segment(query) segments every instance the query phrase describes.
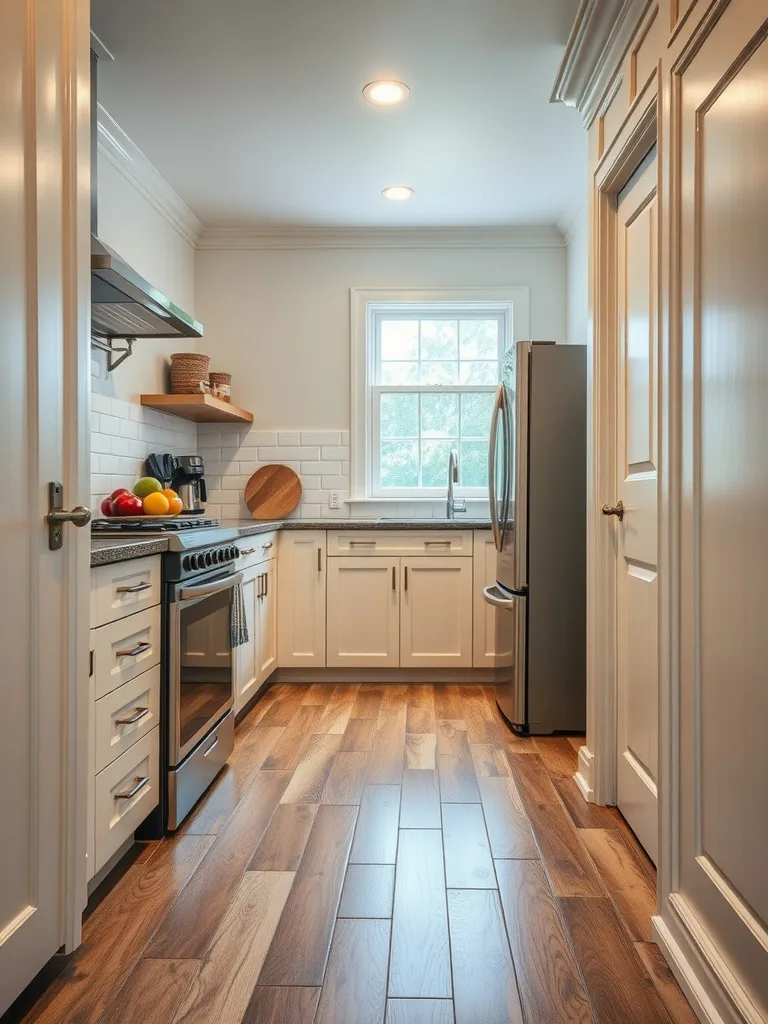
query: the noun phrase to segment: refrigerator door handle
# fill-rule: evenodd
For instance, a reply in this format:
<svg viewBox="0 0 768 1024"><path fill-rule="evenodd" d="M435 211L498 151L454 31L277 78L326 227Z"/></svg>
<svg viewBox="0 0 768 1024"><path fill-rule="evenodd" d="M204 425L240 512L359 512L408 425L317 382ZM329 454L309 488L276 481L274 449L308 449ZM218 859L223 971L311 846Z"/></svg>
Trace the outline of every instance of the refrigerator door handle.
<svg viewBox="0 0 768 1024"><path fill-rule="evenodd" d="M501 520L501 546L499 550L503 552L505 548L509 526L511 491L513 480L515 451L514 446L515 436L512 404L506 386L502 385L504 395L501 410L503 433L503 449L505 456L503 464L504 475Z"/></svg>
<svg viewBox="0 0 768 1024"><path fill-rule="evenodd" d="M514 485L515 542L513 591L523 591L527 585L528 538L529 468L528 448L529 444L529 413L531 382L532 346L531 342L522 342L517 345L516 360L516 409L514 445L515 474Z"/></svg>
<svg viewBox="0 0 768 1024"><path fill-rule="evenodd" d="M499 608L505 608L510 609L514 607L516 601L520 598L508 597L502 592L498 586L494 586L483 588L483 596L486 603Z"/></svg>
<svg viewBox="0 0 768 1024"><path fill-rule="evenodd" d="M498 430L498 420L505 402L505 394L504 385L500 384L496 393L492 414L489 444L489 498L491 523L495 546L498 552L502 552L502 533L498 506L496 500L496 449Z"/></svg>

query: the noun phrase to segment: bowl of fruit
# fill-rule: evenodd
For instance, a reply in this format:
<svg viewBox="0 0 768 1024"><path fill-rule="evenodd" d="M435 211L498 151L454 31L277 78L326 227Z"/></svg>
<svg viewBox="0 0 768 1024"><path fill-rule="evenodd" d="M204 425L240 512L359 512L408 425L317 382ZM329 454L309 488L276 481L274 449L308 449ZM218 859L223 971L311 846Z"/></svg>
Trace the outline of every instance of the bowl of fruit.
<svg viewBox="0 0 768 1024"><path fill-rule="evenodd" d="M132 492L125 488L118 488L101 502L101 512L103 516L123 518L134 517L144 517L167 518L179 515L183 510L183 504L177 493L169 488L163 488L162 483L154 477L142 477L134 486Z"/></svg>

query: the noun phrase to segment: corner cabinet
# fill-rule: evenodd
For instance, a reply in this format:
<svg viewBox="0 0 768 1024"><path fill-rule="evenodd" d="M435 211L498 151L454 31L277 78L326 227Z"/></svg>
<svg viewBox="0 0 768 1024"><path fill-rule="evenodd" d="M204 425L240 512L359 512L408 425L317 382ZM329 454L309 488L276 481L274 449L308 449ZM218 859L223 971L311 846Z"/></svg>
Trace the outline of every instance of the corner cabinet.
<svg viewBox="0 0 768 1024"><path fill-rule="evenodd" d="M240 552L238 568L243 572L243 592L249 641L235 649L235 714L240 711L274 670L277 664L277 624L276 613L277 591L277 564L275 556L275 533L243 538L239 548Z"/></svg>
<svg viewBox="0 0 768 1024"><path fill-rule="evenodd" d="M320 668L326 666L326 531L299 531L285 530L280 536L278 563L280 585L277 594L278 642L278 663L280 667L301 668Z"/></svg>

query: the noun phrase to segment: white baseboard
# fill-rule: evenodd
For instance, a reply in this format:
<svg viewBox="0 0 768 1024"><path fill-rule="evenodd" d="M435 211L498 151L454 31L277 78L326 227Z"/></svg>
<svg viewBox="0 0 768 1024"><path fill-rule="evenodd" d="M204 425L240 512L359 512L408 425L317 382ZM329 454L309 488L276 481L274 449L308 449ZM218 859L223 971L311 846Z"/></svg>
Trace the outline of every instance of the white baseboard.
<svg viewBox="0 0 768 1024"><path fill-rule="evenodd" d="M661 916L656 915L651 918L653 940L657 943L667 963L699 1020L708 1024L728 1024L715 1007L699 978L684 955L682 949L666 923Z"/></svg>
<svg viewBox="0 0 768 1024"><path fill-rule="evenodd" d="M495 673L493 669L409 669L403 668L381 669L323 668L319 669L299 668L279 668L269 680L273 683L371 683L378 684L433 683L493 685Z"/></svg>
<svg viewBox="0 0 768 1024"><path fill-rule="evenodd" d="M594 756L587 746L583 745L579 748L578 755L578 769L574 778L585 800L592 804L595 800L593 782Z"/></svg>

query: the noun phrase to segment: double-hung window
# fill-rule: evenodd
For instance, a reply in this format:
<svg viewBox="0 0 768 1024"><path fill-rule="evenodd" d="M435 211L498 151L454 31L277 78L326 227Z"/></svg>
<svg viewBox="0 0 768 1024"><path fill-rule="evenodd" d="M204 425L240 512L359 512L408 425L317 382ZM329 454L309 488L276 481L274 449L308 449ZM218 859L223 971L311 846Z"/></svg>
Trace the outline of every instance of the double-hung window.
<svg viewBox="0 0 768 1024"><path fill-rule="evenodd" d="M450 452L457 451L459 467L458 494L470 498L487 498L489 436L494 395L500 380L508 378L514 353L513 301L460 301L436 302L370 302L366 304L365 497L373 499L439 498L446 493ZM361 442L353 433L353 446Z"/></svg>

